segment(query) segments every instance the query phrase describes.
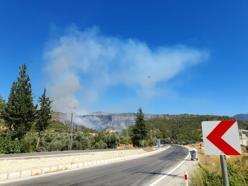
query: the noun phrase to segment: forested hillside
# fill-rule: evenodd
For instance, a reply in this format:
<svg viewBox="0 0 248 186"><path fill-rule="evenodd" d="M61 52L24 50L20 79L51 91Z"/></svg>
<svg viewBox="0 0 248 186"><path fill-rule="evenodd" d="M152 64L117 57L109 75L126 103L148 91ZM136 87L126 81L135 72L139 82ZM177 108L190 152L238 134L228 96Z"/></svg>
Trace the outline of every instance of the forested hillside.
<svg viewBox="0 0 248 186"><path fill-rule="evenodd" d="M216 120L228 119L232 119L234 118L223 116L199 115L184 115L186 116L175 118L170 119L166 118L157 118L151 119L146 121L146 123L148 130L152 130L156 131L157 137L164 139L165 139L166 142L171 143L185 143L201 141L201 134L202 136L201 127L201 121ZM248 128L248 122L244 122L240 121L238 123L240 128L245 129L243 128Z"/></svg>

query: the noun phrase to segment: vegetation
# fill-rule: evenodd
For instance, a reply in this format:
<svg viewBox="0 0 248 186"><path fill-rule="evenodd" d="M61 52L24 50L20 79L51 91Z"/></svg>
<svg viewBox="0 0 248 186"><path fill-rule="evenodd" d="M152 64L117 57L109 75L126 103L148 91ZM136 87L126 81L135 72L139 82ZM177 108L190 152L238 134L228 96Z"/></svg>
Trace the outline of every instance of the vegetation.
<svg viewBox="0 0 248 186"><path fill-rule="evenodd" d="M33 105L33 101L32 90L29 76L27 73L27 68L25 64L21 66L17 80L13 83L7 103L0 97L0 153L17 153L22 152L45 151L59 151L68 149L68 140L69 136L68 133L69 129L68 125L60 123L59 121L52 120L51 101L46 94L46 89L39 98L39 107ZM96 148L115 148L119 145L120 139L118 133L99 132L83 127L76 127L73 131L73 143L72 145L74 150L80 150Z"/></svg>
<svg viewBox="0 0 248 186"><path fill-rule="evenodd" d="M147 138L147 132L148 134L145 123L144 116L142 109L140 108L137 113L136 115L136 119L134 127L132 129L132 137L131 137L133 145L137 147L147 146L146 140Z"/></svg>
<svg viewBox="0 0 248 186"><path fill-rule="evenodd" d="M40 136L39 149L36 148L37 144L38 137L38 131L37 133L35 124L29 133L28 131L25 136L20 140L14 140L9 137L7 133L1 132L0 141L0 153L7 153L5 154L12 153L26 152L41 151L59 151L68 150L68 126L61 123L57 121L50 121L48 127L44 130L42 135ZM112 148L116 148L120 143L120 138L118 133L99 132L91 130L91 132L87 129L74 129L73 134L73 141L72 150L100 149Z"/></svg>
<svg viewBox="0 0 248 186"><path fill-rule="evenodd" d="M116 148L118 145L120 141L119 136L115 133L109 133L105 135L104 140L106 142L107 146L107 148Z"/></svg>
<svg viewBox="0 0 248 186"><path fill-rule="evenodd" d="M223 184L222 176L221 175L220 170L215 170L212 166L200 164L200 168L196 171L191 180L191 184L189 185L196 186L222 186ZM239 186L248 185L248 157L246 156L242 156L241 158L237 158L236 157L234 161L228 161L228 170L230 186ZM220 167L219 163L217 163L217 166Z"/></svg>
<svg viewBox="0 0 248 186"><path fill-rule="evenodd" d="M17 79L18 80L13 83L11 90L8 101L4 110L2 114L8 129L13 140L14 139L19 139L23 138L26 133L30 130L35 118L35 108L33 104L32 90L30 82L30 79L27 73L27 70L26 65L22 65L20 69L19 75Z"/></svg>
<svg viewBox="0 0 248 186"><path fill-rule="evenodd" d="M205 155L204 151L205 150L201 148L200 144L192 144L191 146L194 148L198 149L199 162L199 166L190 176L190 185L195 186L208 186L206 185L215 186L219 186L223 185L223 182L221 173L221 169L220 160L219 156L211 155ZM244 153L242 155L238 156L228 156L227 161L227 165L229 177L229 181L231 186L239 186L248 185L248 157L245 151L241 151Z"/></svg>
<svg viewBox="0 0 248 186"><path fill-rule="evenodd" d="M0 115L2 113L4 109L6 104L5 103L4 99L0 96Z"/></svg>
<svg viewBox="0 0 248 186"><path fill-rule="evenodd" d="M9 137L5 136L1 136L0 139L0 153L6 154L9 153L16 153L21 152L21 145L19 141L17 140L13 140Z"/></svg>
<svg viewBox="0 0 248 186"><path fill-rule="evenodd" d="M173 143L186 144L191 143L200 142L202 137L201 124L202 121L215 120L231 119L231 118L224 116L199 115L183 115L173 118L159 118L151 119L146 121L146 124L148 131L153 131L153 135L154 137L162 139L163 144L164 143ZM248 123L246 122L242 122L242 124L238 127L243 128L248 127Z"/></svg>
<svg viewBox="0 0 248 186"><path fill-rule="evenodd" d="M45 89L42 95L39 99L39 105L40 107L38 111L37 112L36 126L36 130L38 133L38 138L36 148L38 151L41 136L43 131L48 127L49 121L50 120L52 116L51 115L51 105L52 101L46 95L46 91Z"/></svg>
<svg viewBox="0 0 248 186"><path fill-rule="evenodd" d="M120 136L120 144L128 145L132 143L131 139L131 135L130 135L132 131L131 132L132 128L130 127L128 128L123 130Z"/></svg>
<svg viewBox="0 0 248 186"><path fill-rule="evenodd" d="M238 125L240 129L244 129L248 130L248 122L246 121L240 121L239 120Z"/></svg>

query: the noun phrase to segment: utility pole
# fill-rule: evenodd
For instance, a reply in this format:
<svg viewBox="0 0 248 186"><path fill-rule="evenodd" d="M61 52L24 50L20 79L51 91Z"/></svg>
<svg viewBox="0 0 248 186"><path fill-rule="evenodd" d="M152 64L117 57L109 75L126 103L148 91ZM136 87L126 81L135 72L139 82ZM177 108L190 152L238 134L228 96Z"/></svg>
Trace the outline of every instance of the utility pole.
<svg viewBox="0 0 248 186"><path fill-rule="evenodd" d="M69 137L68 150L72 150L73 138L73 113L71 113L71 118L69 130Z"/></svg>
<svg viewBox="0 0 248 186"><path fill-rule="evenodd" d="M220 155L220 159L221 165L222 174L223 182L224 186L229 186L228 172L227 167L226 156L224 155Z"/></svg>

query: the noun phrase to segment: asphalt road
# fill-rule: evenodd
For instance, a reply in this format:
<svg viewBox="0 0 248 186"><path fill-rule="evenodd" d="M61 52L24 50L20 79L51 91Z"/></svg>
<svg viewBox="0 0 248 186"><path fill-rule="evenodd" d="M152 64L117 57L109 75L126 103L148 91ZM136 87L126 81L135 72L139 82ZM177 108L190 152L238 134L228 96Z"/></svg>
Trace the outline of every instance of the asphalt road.
<svg viewBox="0 0 248 186"><path fill-rule="evenodd" d="M186 148L179 146L171 146L170 148L158 154L146 157L113 164L96 167L85 169L71 171L57 174L53 175L44 176L27 180L17 182L13 182L5 185L18 186L55 186L59 185L74 186L127 186L148 185L156 179L158 175L163 175L162 171L163 172L169 170L175 166L187 156L188 152Z"/></svg>

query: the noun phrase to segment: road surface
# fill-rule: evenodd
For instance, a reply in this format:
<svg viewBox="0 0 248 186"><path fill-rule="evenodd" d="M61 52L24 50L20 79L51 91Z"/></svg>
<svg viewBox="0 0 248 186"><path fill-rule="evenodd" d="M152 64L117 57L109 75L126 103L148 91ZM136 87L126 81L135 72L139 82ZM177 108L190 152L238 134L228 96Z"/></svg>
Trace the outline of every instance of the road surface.
<svg viewBox="0 0 248 186"><path fill-rule="evenodd" d="M142 158L102 166L85 169L71 171L57 174L44 176L16 182L12 182L4 185L15 186L55 186L59 185L72 186L129 186L148 185L155 180L159 175L163 175L162 171L163 172L169 170L173 168L187 156L188 152L186 148L179 146L171 146L170 148L158 154Z"/></svg>

